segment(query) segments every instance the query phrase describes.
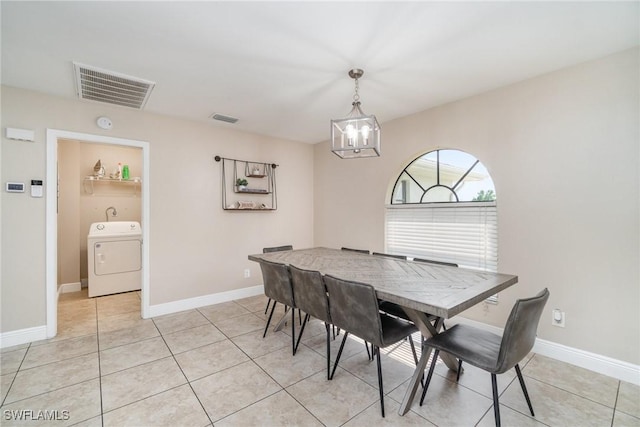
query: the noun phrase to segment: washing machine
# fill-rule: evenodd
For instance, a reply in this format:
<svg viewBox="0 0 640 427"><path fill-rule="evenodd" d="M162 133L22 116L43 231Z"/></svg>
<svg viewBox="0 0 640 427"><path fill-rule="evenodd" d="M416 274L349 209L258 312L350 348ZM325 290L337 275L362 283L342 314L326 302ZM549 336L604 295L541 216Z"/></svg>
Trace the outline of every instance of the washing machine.
<svg viewBox="0 0 640 427"><path fill-rule="evenodd" d="M101 222L91 224L87 239L88 267L88 291L89 297L93 297L141 289L142 272L142 239L140 223L132 221L118 221L116 222Z"/></svg>

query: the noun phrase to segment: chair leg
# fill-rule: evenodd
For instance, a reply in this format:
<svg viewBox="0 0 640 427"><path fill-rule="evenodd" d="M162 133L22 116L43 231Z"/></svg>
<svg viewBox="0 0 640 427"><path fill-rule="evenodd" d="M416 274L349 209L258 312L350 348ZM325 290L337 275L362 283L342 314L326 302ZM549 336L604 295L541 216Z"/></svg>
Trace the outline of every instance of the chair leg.
<svg viewBox="0 0 640 427"><path fill-rule="evenodd" d="M433 374L439 353L439 350L436 349L434 352L432 361L428 374L424 387L420 401L420 406L422 406Z"/></svg>
<svg viewBox="0 0 640 427"><path fill-rule="evenodd" d="M516 372L518 376L519 381L525 397L532 416L535 416L533 408L530 400L522 374L518 364L515 365Z"/></svg>
<svg viewBox="0 0 640 427"><path fill-rule="evenodd" d="M415 364L417 365L419 361L417 355L414 342L410 334L408 337L408 338L412 352Z"/></svg>
<svg viewBox="0 0 640 427"><path fill-rule="evenodd" d="M292 353L294 356L296 352L295 337L295 311L296 311L294 307L291 307L291 323L292 331L291 329L292 343Z"/></svg>
<svg viewBox="0 0 640 427"><path fill-rule="evenodd" d="M326 333L326 345L327 371L327 380L331 380L330 373L331 368L330 361L330 335L331 337L330 330L330 325L327 323L325 323Z"/></svg>
<svg viewBox="0 0 640 427"><path fill-rule="evenodd" d="M304 319L301 325L301 327L296 344L295 343L294 354L296 353L305 327L308 322L310 315L308 314L306 314Z"/></svg>
<svg viewBox="0 0 640 427"><path fill-rule="evenodd" d="M367 353L369 362L373 360L373 354L370 353L368 344L365 340L364 343ZM373 345L372 347L372 352L373 350Z"/></svg>
<svg viewBox="0 0 640 427"><path fill-rule="evenodd" d="M460 377L460 374L462 369L462 365L463 361L460 359L458 362L458 366L456 378L456 382L458 382Z"/></svg>
<svg viewBox="0 0 640 427"><path fill-rule="evenodd" d="M492 373L491 375L493 395L493 401L494 411L495 423L496 427L500 427L501 423L500 420L499 403L497 383L497 375Z"/></svg>
<svg viewBox="0 0 640 427"><path fill-rule="evenodd" d="M345 330L343 339L337 355L336 360L329 379L331 380L333 377L343 350L346 340L349 334L346 330Z"/></svg>
<svg viewBox="0 0 640 427"><path fill-rule="evenodd" d="M271 297L270 299L269 297L267 304L265 308L264 314L266 315L268 311L270 304L272 301Z"/></svg>
<svg viewBox="0 0 640 427"><path fill-rule="evenodd" d="M380 398L381 411L383 419L385 417L384 402L384 396L383 383L381 363L380 348L376 346L372 345L372 351L376 353L377 366L378 378Z"/></svg>
<svg viewBox="0 0 640 427"><path fill-rule="evenodd" d="M265 337L270 323L272 319L277 302L273 301L273 303L271 311L263 334L263 338Z"/></svg>

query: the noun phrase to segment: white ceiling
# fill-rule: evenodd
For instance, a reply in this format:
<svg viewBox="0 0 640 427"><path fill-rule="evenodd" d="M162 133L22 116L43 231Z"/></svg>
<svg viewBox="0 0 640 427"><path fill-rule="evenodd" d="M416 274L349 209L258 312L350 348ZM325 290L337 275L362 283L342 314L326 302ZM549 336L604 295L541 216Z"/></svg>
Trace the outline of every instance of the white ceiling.
<svg viewBox="0 0 640 427"><path fill-rule="evenodd" d="M364 68L365 74L359 83L363 112L376 115L384 128L384 122L525 79L639 45L640 2L234 2L15 2L1 1L2 36L2 84L72 98L76 97L72 61L157 82L145 109L152 112L210 122L212 126L221 126L311 143L328 139L330 119L347 116L355 87L346 72L353 67ZM213 121L207 117L215 112L240 118L235 125Z"/></svg>

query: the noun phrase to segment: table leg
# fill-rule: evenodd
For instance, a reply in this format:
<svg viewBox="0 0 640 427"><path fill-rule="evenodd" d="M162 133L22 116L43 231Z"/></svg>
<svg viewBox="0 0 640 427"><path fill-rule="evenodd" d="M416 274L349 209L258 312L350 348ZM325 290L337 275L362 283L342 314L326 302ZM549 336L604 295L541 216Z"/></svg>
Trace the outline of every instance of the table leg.
<svg viewBox="0 0 640 427"><path fill-rule="evenodd" d="M399 410L399 415L405 415L410 409L431 353L432 348L423 348L420 359L417 365L406 392L402 403ZM413 310L408 308L404 308L405 312L409 316L425 338L429 338L437 334L442 327L443 323L443 319L439 318L435 326L430 323L425 313ZM440 356L448 367L455 372L458 367L457 359L446 353L440 351Z"/></svg>
<svg viewBox="0 0 640 427"><path fill-rule="evenodd" d="M274 328L274 332L280 331L284 325L285 325L288 320L288 318L287 316L291 308L287 306L285 310L285 312L282 317L279 321Z"/></svg>

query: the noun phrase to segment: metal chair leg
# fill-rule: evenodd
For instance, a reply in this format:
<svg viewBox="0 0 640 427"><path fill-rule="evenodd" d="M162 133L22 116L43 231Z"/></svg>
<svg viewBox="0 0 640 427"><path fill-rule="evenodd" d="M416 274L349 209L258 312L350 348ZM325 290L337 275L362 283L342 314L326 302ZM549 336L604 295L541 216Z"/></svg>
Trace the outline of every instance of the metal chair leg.
<svg viewBox="0 0 640 427"><path fill-rule="evenodd" d="M432 361L427 377L422 394L420 401L420 406L422 406L433 374L439 353L439 350L434 350L433 358Z"/></svg>
<svg viewBox="0 0 640 427"><path fill-rule="evenodd" d="M269 297L267 304L265 308L264 314L266 315L268 311L270 304L272 301L271 297L270 299Z"/></svg>
<svg viewBox="0 0 640 427"><path fill-rule="evenodd" d="M381 411L383 419L385 417L384 402L383 380L382 375L381 360L380 355L380 351L379 347L372 345L372 351L376 353L377 367L380 398Z"/></svg>
<svg viewBox="0 0 640 427"><path fill-rule="evenodd" d="M292 329L291 333L292 339L292 354L295 355L296 353L295 336L295 309L293 306L291 309L291 325Z"/></svg>
<svg viewBox="0 0 640 427"><path fill-rule="evenodd" d="M331 380L333 377L343 350L346 340L349 334L347 331L344 331L344 336L339 349L336 360L329 379Z"/></svg>
<svg viewBox="0 0 640 427"><path fill-rule="evenodd" d="M527 391L523 376L522 375L520 368L518 364L516 364L515 367L516 372L522 389L529 408L532 416L535 416L533 408Z"/></svg>
<svg viewBox="0 0 640 427"><path fill-rule="evenodd" d="M417 366L419 362L415 348L415 345L411 335L409 335L408 338L411 348L415 364ZM421 384L424 388L424 375L422 375L420 379Z"/></svg>
<svg viewBox="0 0 640 427"><path fill-rule="evenodd" d="M418 365L419 360L418 359L415 347L414 342L410 334L408 337L408 338L411 348L415 364Z"/></svg>
<svg viewBox="0 0 640 427"><path fill-rule="evenodd" d="M310 317L310 315L308 314L306 314L303 321L301 325L301 327L296 344L295 345L294 352L294 356L297 351L300 341L306 325L307 324Z"/></svg>
<svg viewBox="0 0 640 427"><path fill-rule="evenodd" d="M460 377L460 374L462 369L462 365L463 361L460 359L458 362L458 366L456 378L456 382L458 382Z"/></svg>
<svg viewBox="0 0 640 427"><path fill-rule="evenodd" d="M271 322L274 311L277 304L274 300L273 304L265 329L263 334L263 338L265 337L270 323Z"/></svg>
<svg viewBox="0 0 640 427"><path fill-rule="evenodd" d="M370 353L368 344L366 341L364 342L368 357L368 360L371 361L373 360L373 355ZM373 348L373 346L371 347ZM373 349L371 350L373 351Z"/></svg>
<svg viewBox="0 0 640 427"><path fill-rule="evenodd" d="M496 427L500 427L501 423L500 421L499 402L497 384L497 378L496 374L491 374L492 383L494 411L495 423Z"/></svg>
<svg viewBox="0 0 640 427"><path fill-rule="evenodd" d="M327 371L327 379L330 380L330 372L331 368L330 361L330 352L331 354L330 347L330 325L327 323L325 323L326 333L326 345Z"/></svg>

